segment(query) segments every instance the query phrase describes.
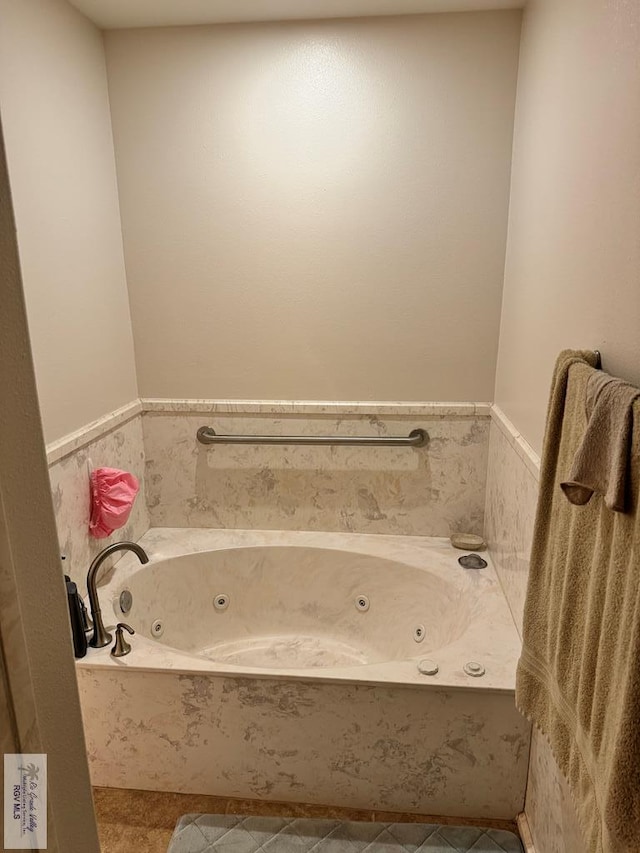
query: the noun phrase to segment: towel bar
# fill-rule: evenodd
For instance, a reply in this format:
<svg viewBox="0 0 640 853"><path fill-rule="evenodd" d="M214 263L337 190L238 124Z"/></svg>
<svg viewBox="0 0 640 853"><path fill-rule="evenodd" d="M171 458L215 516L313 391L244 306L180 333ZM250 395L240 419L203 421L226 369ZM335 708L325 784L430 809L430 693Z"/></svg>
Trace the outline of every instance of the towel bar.
<svg viewBox="0 0 640 853"><path fill-rule="evenodd" d="M204 445L217 444L252 444L275 445L327 445L350 446L394 446L423 447L429 442L429 434L424 429L413 429L407 437L399 436L284 436L270 435L219 435L210 427L204 426L197 429L197 440Z"/></svg>

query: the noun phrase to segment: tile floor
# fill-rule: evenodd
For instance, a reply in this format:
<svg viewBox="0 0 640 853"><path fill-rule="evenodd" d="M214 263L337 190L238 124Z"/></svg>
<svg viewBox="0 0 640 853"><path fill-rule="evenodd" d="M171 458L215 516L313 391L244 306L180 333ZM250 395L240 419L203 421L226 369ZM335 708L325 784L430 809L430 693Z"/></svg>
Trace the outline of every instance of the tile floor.
<svg viewBox="0 0 640 853"><path fill-rule="evenodd" d="M309 817L349 821L410 822L414 823L427 822L443 825L471 824L473 822L425 815L393 813L299 804L219 798L209 796L104 788L94 788L94 796L102 853L166 853L178 819L183 815L196 813L238 815ZM515 824L507 821L483 821L483 827L516 832Z"/></svg>

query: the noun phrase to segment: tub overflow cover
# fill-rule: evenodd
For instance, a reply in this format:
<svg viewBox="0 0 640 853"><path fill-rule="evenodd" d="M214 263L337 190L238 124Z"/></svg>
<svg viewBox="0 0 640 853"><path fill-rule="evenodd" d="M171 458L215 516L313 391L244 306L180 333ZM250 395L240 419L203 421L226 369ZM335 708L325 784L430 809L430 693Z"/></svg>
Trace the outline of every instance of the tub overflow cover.
<svg viewBox="0 0 640 853"><path fill-rule="evenodd" d="M122 613L127 614L131 610L133 602L132 594L128 589L124 589L121 593L119 599L119 605Z"/></svg>

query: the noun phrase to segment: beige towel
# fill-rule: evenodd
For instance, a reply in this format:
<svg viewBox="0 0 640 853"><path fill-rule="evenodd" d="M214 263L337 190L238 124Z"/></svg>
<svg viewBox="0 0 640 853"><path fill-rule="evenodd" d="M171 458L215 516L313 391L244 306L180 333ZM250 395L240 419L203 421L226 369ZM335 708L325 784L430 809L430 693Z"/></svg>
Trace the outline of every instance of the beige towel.
<svg viewBox="0 0 640 853"><path fill-rule="evenodd" d="M600 371L590 375L587 385L586 402L587 426L567 481L560 484L570 502L577 505L587 504L594 492L604 497L606 506L612 511L625 512L631 438L633 427L633 403L640 395L640 389Z"/></svg>
<svg viewBox="0 0 640 853"><path fill-rule="evenodd" d="M523 651L517 671L516 705L548 739L559 767L567 779L574 798L587 853L638 853L640 849L640 515L637 504L640 484L640 428L634 428L632 436L628 513L611 513L598 495L582 507L568 503L559 485L566 479L586 428L585 393L595 360L592 354L564 352L556 365L548 414L524 624ZM635 423L640 425L640 402L634 402Z"/></svg>

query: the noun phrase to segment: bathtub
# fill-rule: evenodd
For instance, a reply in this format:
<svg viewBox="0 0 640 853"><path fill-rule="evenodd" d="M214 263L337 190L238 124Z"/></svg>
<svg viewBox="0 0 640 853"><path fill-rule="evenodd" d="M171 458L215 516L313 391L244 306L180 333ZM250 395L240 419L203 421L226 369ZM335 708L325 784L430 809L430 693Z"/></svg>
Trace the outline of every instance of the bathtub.
<svg viewBox="0 0 640 853"><path fill-rule="evenodd" d="M325 804L458 817L513 818L523 807L530 727L515 711L513 696L519 637L491 563L484 570L464 570L448 540L419 537L326 533L155 528L140 539L151 560L143 567L131 553L121 559L99 592L106 625L124 621L135 629L130 655L115 660L106 649L92 650L77 665L92 780L98 785Z"/></svg>

